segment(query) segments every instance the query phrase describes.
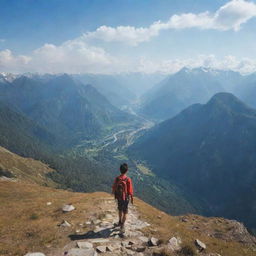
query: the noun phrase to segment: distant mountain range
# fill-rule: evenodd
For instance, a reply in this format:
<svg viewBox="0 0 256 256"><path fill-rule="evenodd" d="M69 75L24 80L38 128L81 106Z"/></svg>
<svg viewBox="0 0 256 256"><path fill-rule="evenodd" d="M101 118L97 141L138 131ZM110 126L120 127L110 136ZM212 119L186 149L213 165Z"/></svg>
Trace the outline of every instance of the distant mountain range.
<svg viewBox="0 0 256 256"><path fill-rule="evenodd" d="M243 221L251 227L256 227L256 223L255 218L256 210L256 157L256 111L246 105L230 93L217 93L206 105L195 104L187 108L173 118L165 121L156 126L149 131L130 147L129 151L132 157L145 162L159 176L173 182L181 188L186 190L188 194L194 193L194 197L204 202L204 209L206 214L224 216L230 218L235 218Z"/></svg>
<svg viewBox="0 0 256 256"><path fill-rule="evenodd" d="M14 108L25 116L32 120L37 124L45 128L57 137L61 137L64 144L70 145L76 143L80 140L99 136L110 126L117 125L123 123L132 122L135 118L115 107L101 94L96 89L90 85L85 85L80 82L74 80L71 76L65 74L63 75L52 75L41 77L37 77L19 76L11 81L7 80L2 82L0 88L0 101L6 104L10 108Z"/></svg>
<svg viewBox="0 0 256 256"><path fill-rule="evenodd" d="M251 94L255 91L256 93L256 78L255 74L244 76L237 72L232 71L218 70L207 68L198 68L192 69L184 68L176 73L167 77L155 86L145 94L143 95L140 109L140 113L149 118L161 121L174 116L187 107L192 104L199 103L206 103L215 93L222 92L230 92L241 98L248 104L254 106Z"/></svg>
<svg viewBox="0 0 256 256"><path fill-rule="evenodd" d="M108 99L110 103L119 108L129 104L136 99L136 95L130 90L127 87L123 86L121 82L115 76L109 75L84 74L80 74L82 75L73 75L74 78L80 81L84 84L90 84L94 87L104 96Z"/></svg>

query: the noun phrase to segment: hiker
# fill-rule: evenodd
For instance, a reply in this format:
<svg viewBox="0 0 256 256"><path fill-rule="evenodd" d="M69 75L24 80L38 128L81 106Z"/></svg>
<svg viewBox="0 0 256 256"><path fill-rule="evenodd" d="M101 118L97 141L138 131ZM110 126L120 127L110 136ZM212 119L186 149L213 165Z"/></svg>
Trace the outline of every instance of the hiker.
<svg viewBox="0 0 256 256"><path fill-rule="evenodd" d="M126 219L128 211L128 205L130 200L133 205L133 191L132 182L131 178L127 177L126 174L128 171L128 164L124 163L120 165L120 173L122 174L115 178L114 185L113 183L112 189L112 193L113 193L118 204L119 217L119 221L117 225L120 226L122 232L124 232L124 226Z"/></svg>

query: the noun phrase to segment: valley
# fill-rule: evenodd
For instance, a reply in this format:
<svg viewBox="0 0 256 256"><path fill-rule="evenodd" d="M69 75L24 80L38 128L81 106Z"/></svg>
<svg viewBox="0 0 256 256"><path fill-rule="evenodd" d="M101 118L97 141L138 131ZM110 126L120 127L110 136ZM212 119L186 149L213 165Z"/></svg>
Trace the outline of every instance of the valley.
<svg viewBox="0 0 256 256"><path fill-rule="evenodd" d="M140 120L140 123L134 126L127 124L127 128L119 127L115 127L109 131L107 136L94 140L88 140L82 141L71 150L73 154L77 154L80 156L86 155L91 157L96 156L103 151L107 151L112 153L114 157L120 155L124 155L127 148L139 137L146 131L154 126L153 122L141 117L136 114L135 116Z"/></svg>

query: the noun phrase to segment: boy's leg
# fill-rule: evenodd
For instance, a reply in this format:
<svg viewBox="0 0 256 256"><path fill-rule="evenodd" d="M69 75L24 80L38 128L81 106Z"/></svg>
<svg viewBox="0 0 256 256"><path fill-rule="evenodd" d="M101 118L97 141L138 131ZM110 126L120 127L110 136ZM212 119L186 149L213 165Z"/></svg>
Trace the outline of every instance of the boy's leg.
<svg viewBox="0 0 256 256"><path fill-rule="evenodd" d="M123 209L122 222L121 229L124 230L124 225L127 217L128 211L128 207L129 201L127 200L125 201L123 201Z"/></svg>
<svg viewBox="0 0 256 256"><path fill-rule="evenodd" d="M124 212L122 218L122 225L124 225L127 217L127 212Z"/></svg>
<svg viewBox="0 0 256 256"><path fill-rule="evenodd" d="M123 213L120 209L119 212L119 223L117 224L121 225L123 217Z"/></svg>

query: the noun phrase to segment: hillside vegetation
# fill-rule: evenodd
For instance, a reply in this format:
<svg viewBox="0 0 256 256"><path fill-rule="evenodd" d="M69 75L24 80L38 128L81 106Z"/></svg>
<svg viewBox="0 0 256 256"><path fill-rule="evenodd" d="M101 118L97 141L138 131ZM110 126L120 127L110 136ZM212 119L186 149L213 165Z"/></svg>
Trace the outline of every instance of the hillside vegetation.
<svg viewBox="0 0 256 256"><path fill-rule="evenodd" d="M246 223L250 228L256 228L255 215L255 190L256 176L255 172L256 134L256 110L250 108L230 93L219 93L212 97L212 99L205 105L196 104L189 107L173 118L161 123L149 131L136 142L129 150L130 154L134 157L145 161L151 169L160 176L171 181L176 185L186 190L188 194L194 193L195 198L200 199L204 205L203 210L205 214L223 216L237 219Z"/></svg>

